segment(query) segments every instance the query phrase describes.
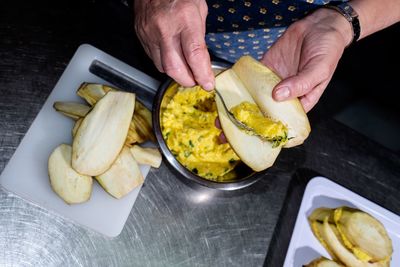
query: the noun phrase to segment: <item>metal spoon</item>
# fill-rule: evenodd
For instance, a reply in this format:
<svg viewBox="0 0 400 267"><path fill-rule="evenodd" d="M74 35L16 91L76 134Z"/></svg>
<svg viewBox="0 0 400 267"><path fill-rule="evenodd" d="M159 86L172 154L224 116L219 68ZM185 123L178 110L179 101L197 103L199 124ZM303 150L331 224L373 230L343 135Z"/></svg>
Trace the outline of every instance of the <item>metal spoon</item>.
<svg viewBox="0 0 400 267"><path fill-rule="evenodd" d="M234 115L227 107L225 102L222 96L216 88L214 88L214 90L219 97L228 116L228 117L232 123L233 123L239 128L246 131L251 133L251 134L256 136L263 140L264 141L268 141L264 136L257 134L253 128L238 120Z"/></svg>

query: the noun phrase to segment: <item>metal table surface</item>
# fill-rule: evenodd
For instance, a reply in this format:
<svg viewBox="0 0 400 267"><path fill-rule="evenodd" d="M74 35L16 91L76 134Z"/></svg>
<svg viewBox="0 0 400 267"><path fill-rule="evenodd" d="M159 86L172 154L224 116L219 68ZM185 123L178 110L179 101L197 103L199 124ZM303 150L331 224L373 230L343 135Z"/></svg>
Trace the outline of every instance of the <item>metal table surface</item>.
<svg viewBox="0 0 400 267"><path fill-rule="evenodd" d="M163 163L160 169L152 169L143 187L120 236L111 239L80 227L53 213L25 201L0 189L0 266L261 266L264 262L290 180L298 169L309 169L314 170L385 207L400 215L400 200L398 196L400 185L400 157L330 118L322 115L317 108L309 114L313 129L310 137L304 145L283 151L274 166L270 168L261 181L244 190L232 192L220 192L184 183ZM76 49L81 43L89 43L162 80L144 55L133 35L129 11L120 11L117 3L103 3L106 1L37 1L33 3L7 3L3 1L0 6L0 172L4 168Z"/></svg>

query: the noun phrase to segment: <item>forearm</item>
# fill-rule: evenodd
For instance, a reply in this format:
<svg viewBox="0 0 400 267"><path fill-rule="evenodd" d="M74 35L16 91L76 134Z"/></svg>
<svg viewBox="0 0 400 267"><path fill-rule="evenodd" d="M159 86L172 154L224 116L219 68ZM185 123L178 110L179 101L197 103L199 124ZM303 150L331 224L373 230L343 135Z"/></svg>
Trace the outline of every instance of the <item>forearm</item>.
<svg viewBox="0 0 400 267"><path fill-rule="evenodd" d="M393 24L400 21L400 0L353 0L349 2L355 11L359 14L359 18L361 29L360 39L392 25Z"/></svg>

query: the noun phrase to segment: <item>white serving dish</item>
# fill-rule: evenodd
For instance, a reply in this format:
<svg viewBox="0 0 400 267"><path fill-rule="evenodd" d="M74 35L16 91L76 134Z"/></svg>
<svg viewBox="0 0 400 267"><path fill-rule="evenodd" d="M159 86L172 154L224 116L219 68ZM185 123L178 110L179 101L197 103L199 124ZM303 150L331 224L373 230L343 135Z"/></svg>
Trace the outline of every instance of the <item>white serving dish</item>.
<svg viewBox="0 0 400 267"><path fill-rule="evenodd" d="M131 78L140 82L148 87L156 89L160 82L97 49L89 45L81 45L78 49L35 119L10 160L0 176L0 183L4 189L40 206L55 212L64 217L107 236L114 237L121 232L140 190L140 187L135 189L125 197L119 200L112 197L107 193L94 181L93 191L90 200L86 203L75 205L68 205L56 195L50 187L47 169L48 158L53 149L62 143L72 144L71 132L73 121L55 111L52 106L55 101L84 101L76 95L76 90L82 82L89 82L111 84L92 74L88 69L94 60L100 61ZM150 166L140 166L144 178L148 174Z"/></svg>
<svg viewBox="0 0 400 267"><path fill-rule="evenodd" d="M392 257L391 266L395 267L400 266L400 216L397 215L368 200L349 190L323 177L314 177L308 184L305 191L296 221L295 225L284 263L284 267L300 267L321 256L331 258L324 248L314 236L312 232L307 219L314 209L321 207L335 208L341 206L347 206L357 208L370 214L380 221L385 227L393 243L394 253Z"/></svg>

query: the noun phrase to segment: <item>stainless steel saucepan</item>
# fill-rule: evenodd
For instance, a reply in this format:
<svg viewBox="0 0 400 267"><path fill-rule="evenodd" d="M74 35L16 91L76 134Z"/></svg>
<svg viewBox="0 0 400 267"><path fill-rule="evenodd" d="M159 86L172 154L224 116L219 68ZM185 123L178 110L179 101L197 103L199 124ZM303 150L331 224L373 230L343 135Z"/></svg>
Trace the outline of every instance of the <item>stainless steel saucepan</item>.
<svg viewBox="0 0 400 267"><path fill-rule="evenodd" d="M97 60L90 68L90 71L95 74L110 82L117 87L135 92L140 100L148 107L152 109L152 120L155 135L161 151L164 157L176 173L188 181L210 188L221 190L235 190L244 188L256 182L262 177L262 173L257 173L253 171L248 167L242 163L235 168L237 175L236 179L228 182L217 182L205 179L191 172L178 161L169 149L163 137L162 132L161 117L165 108L176 92L177 87L171 87L172 79L167 80L160 85L157 91L137 82L115 70L112 70ZM212 63L213 70L217 73L231 66L216 62Z"/></svg>

